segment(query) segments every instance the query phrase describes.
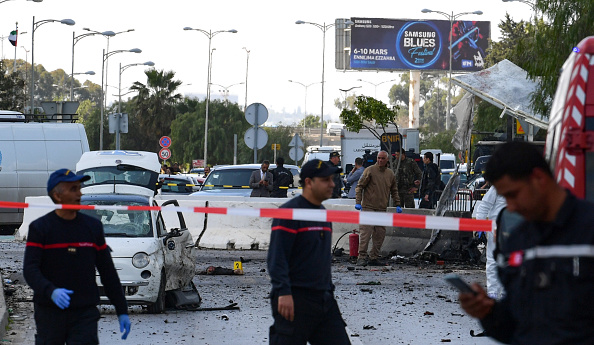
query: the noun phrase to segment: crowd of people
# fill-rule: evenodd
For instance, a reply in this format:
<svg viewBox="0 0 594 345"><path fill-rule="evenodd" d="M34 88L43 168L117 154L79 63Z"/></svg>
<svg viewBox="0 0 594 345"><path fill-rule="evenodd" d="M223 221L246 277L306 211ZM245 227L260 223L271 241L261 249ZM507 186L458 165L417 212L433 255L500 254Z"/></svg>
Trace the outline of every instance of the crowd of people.
<svg viewBox="0 0 594 345"><path fill-rule="evenodd" d="M592 344L594 313L594 230L594 206L591 202L579 199L558 185L545 159L532 144L511 141L498 148L487 163L485 177L492 185L477 213L480 219L497 219L496 239L487 246L493 266L489 267L487 292L477 283L459 294L460 303L465 312L479 320L488 336L507 344ZM100 315L96 305L100 299L94 274L99 273L107 295L115 307L122 339L126 339L132 327L124 294L106 242L101 222L70 208L58 208L30 224L24 260L24 277L34 292L36 344L98 343L97 325ZM335 297L331 271L332 222L316 220L273 219L268 254L268 268L272 286L270 297L274 322L269 330L270 344L351 344ZM355 186L355 209L373 212L385 212L391 197L398 213L402 211L400 205L406 206L418 186L423 201L431 208L434 171L431 152L424 155L425 168L419 181L419 171L405 160L403 152L396 154L398 175L388 168L388 152L380 151L375 164L364 169L359 159L345 180ZM300 176L302 194L287 201L280 208L323 210L322 202L333 197L341 170L331 157L331 161L311 160L303 165ZM90 177L61 168L51 174L47 183L47 193L55 204L80 205L81 183ZM269 162L264 160L260 169L251 175L250 184L256 194L282 193L281 188L275 188L274 178L292 184L292 177L279 158L275 172L268 172ZM385 233L384 227L361 225L358 265L376 264ZM506 221L514 213L521 220L513 222ZM77 274L72 275L66 266L76 268ZM366 253L371 240L371 252Z"/></svg>

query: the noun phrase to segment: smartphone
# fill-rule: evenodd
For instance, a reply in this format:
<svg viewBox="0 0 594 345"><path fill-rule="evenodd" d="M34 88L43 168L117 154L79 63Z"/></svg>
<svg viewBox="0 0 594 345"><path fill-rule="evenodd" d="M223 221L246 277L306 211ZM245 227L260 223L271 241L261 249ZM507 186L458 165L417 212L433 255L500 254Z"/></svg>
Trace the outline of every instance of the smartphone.
<svg viewBox="0 0 594 345"><path fill-rule="evenodd" d="M477 294L469 285L456 274L449 274L444 277L446 281L455 287L462 293L471 293L475 295Z"/></svg>

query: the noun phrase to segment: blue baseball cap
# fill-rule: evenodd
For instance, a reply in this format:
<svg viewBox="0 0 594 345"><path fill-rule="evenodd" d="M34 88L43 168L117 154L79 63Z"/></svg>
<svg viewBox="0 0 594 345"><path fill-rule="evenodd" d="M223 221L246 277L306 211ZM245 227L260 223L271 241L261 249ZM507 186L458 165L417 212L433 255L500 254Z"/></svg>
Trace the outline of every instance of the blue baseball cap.
<svg viewBox="0 0 594 345"><path fill-rule="evenodd" d="M91 177L87 175L77 175L72 171L68 169L59 169L52 173L49 178L47 184L47 189L48 195L52 189L61 182L68 182L79 181L83 182L89 180Z"/></svg>

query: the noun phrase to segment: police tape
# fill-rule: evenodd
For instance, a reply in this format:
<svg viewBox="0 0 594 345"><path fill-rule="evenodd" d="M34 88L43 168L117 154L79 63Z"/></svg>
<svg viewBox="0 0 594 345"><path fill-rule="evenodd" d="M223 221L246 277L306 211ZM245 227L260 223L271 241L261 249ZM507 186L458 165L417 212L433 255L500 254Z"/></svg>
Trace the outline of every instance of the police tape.
<svg viewBox="0 0 594 345"><path fill-rule="evenodd" d="M248 186L243 186L223 185L204 185L188 184L178 183L180 184L172 183L163 183L162 186L171 186L192 187L198 187L202 186L211 188L218 187L225 189L227 188L230 189L240 189L238 188L248 189L252 187ZM282 189L288 189L291 187L280 186L277 188ZM296 187L296 189L302 189L302 187Z"/></svg>
<svg viewBox="0 0 594 345"><path fill-rule="evenodd" d="M348 223L353 224L411 228L462 231L492 231L494 225L491 220L479 220L475 219L417 215L401 213L358 211L300 209L280 208L262 208L258 209L246 208L204 207L156 206L80 205L48 204L35 204L0 201L0 208L15 208L19 209L32 208L83 210L139 211L151 211L217 214L221 215L274 218L292 220L329 222Z"/></svg>

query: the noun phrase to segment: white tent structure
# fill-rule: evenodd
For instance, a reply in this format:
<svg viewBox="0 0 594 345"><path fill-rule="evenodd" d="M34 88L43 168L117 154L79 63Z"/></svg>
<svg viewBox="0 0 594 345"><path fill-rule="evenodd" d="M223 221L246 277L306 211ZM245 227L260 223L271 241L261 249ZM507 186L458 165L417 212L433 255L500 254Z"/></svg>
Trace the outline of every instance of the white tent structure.
<svg viewBox="0 0 594 345"><path fill-rule="evenodd" d="M530 105L530 97L537 87L537 83L529 79L526 71L506 59L487 69L469 74L461 75L452 78L452 82L473 94L502 109L503 109L501 116L506 114L518 119L522 123L539 127L546 130L548 127L548 119L539 114L533 114Z"/></svg>

